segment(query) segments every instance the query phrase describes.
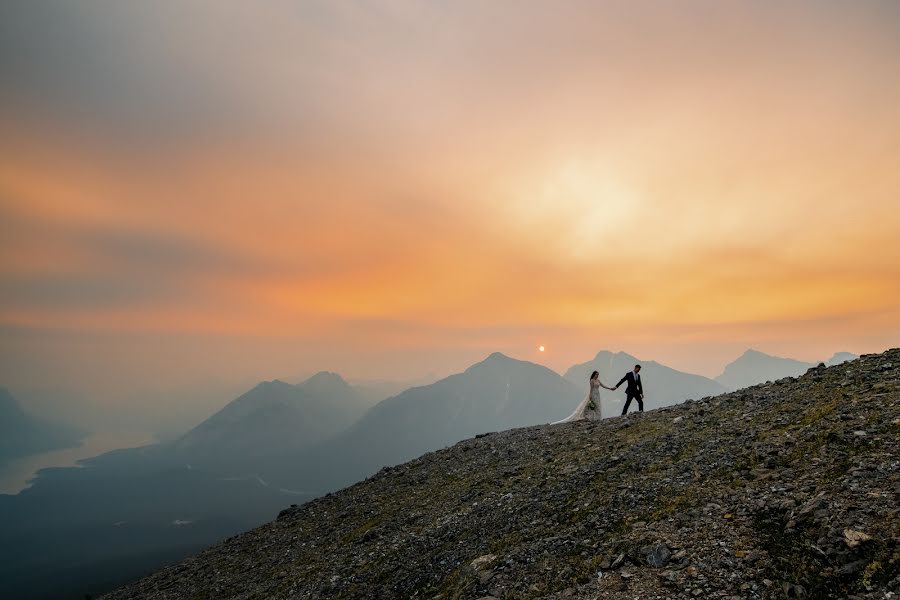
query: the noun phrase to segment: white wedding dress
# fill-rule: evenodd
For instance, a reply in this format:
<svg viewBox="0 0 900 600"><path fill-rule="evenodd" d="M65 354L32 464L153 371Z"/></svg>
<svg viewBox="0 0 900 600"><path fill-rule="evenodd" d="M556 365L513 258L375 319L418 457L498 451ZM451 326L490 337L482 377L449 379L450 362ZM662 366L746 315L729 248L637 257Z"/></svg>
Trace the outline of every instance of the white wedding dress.
<svg viewBox="0 0 900 600"><path fill-rule="evenodd" d="M564 419L557 421L551 424L556 424L581 420L583 419L590 420L600 420L602 416L601 404L599 392L600 384L599 378L590 381L590 390L589 394L578 406L573 413ZM594 408L590 407L591 401L593 401Z"/></svg>

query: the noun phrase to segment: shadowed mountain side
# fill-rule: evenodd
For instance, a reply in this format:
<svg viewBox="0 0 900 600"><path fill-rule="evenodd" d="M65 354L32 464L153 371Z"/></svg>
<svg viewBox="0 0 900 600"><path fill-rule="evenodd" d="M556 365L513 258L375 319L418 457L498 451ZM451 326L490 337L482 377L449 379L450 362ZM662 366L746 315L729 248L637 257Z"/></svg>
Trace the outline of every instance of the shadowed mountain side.
<svg viewBox="0 0 900 600"><path fill-rule="evenodd" d="M0 388L0 464L6 460L53 450L77 446L84 436L84 432L35 417L25 412L10 392L5 388Z"/></svg>
<svg viewBox="0 0 900 600"><path fill-rule="evenodd" d="M379 403L349 429L293 459L278 462L287 464L288 468L272 475L286 487L299 487L324 491L338 488L358 480L386 465L392 465L480 433L551 422L566 416L583 399L583 392L548 368L495 353L482 362L433 384L414 388Z"/></svg>
<svg viewBox="0 0 900 600"><path fill-rule="evenodd" d="M37 598L83 597L84 593L103 591L159 565L176 560L212 542L270 519L285 503L304 502L318 494L277 488L263 476L262 467L272 464L272 457L290 456L350 425L368 406L351 386L334 373L321 373L296 386L277 381L262 383L233 401L175 442L110 452L81 462L82 467L42 470L33 486L14 496L0 496L0 597Z"/></svg>
<svg viewBox="0 0 900 600"><path fill-rule="evenodd" d="M641 375L645 396L644 404L646 410L672 405L688 399L697 399L722 393L727 390L716 382L703 376L682 372L653 361L643 361L624 352L601 351L590 361L572 366L564 375L567 379L586 391L590 374L595 370L600 371L600 379L604 384L613 386L638 363L642 365ZM600 388L600 393L604 418L621 414L625 398L624 385L614 392ZM633 402L630 410L637 410L637 406Z"/></svg>
<svg viewBox="0 0 900 600"><path fill-rule="evenodd" d="M254 477L229 478L201 469L191 469L171 463L160 446L114 451L83 462L81 468L44 469L33 486L16 495L0 495L0 598L40 599L83 598L85 593L96 593L191 553L208 544L267 520L287 503L301 502L313 497L285 493Z"/></svg>

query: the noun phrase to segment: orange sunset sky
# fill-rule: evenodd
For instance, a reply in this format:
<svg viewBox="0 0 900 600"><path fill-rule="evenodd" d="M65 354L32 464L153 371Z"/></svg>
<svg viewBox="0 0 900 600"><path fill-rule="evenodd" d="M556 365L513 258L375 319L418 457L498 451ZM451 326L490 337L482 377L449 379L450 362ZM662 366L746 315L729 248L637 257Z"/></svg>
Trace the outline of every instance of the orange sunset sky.
<svg viewBox="0 0 900 600"><path fill-rule="evenodd" d="M48 2L5 2L0 10L0 177L2 368L0 383L13 389L60 389L113 404L211 382L294 378L325 368L355 378L407 378L454 372L496 350L563 370L603 349L620 350L711 376L748 347L810 361L825 359L835 351L874 352L899 344L900 331L900 2L884 1L302 2L56 0Z"/></svg>

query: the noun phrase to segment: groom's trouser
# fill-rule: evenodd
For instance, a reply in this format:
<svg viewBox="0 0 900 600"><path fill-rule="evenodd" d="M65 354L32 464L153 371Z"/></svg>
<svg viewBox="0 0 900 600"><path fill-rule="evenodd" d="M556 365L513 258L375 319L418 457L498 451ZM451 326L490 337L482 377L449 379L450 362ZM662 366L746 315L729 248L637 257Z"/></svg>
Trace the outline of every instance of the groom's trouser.
<svg viewBox="0 0 900 600"><path fill-rule="evenodd" d="M643 413L643 406L642 395L638 393L626 393L626 402L622 412L622 416L626 414L631 403L632 399L637 400L638 406L638 410Z"/></svg>

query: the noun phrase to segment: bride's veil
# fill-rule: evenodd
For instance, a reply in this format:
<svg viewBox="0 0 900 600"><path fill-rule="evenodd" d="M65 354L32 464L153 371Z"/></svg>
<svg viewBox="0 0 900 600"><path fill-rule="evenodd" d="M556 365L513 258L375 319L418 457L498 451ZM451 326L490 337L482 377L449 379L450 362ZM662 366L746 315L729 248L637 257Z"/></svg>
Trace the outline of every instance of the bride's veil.
<svg viewBox="0 0 900 600"><path fill-rule="evenodd" d="M590 399L589 393L584 399L571 414L567 417L561 420L550 423L552 424L550 425L568 422L576 420L582 416Z"/></svg>

